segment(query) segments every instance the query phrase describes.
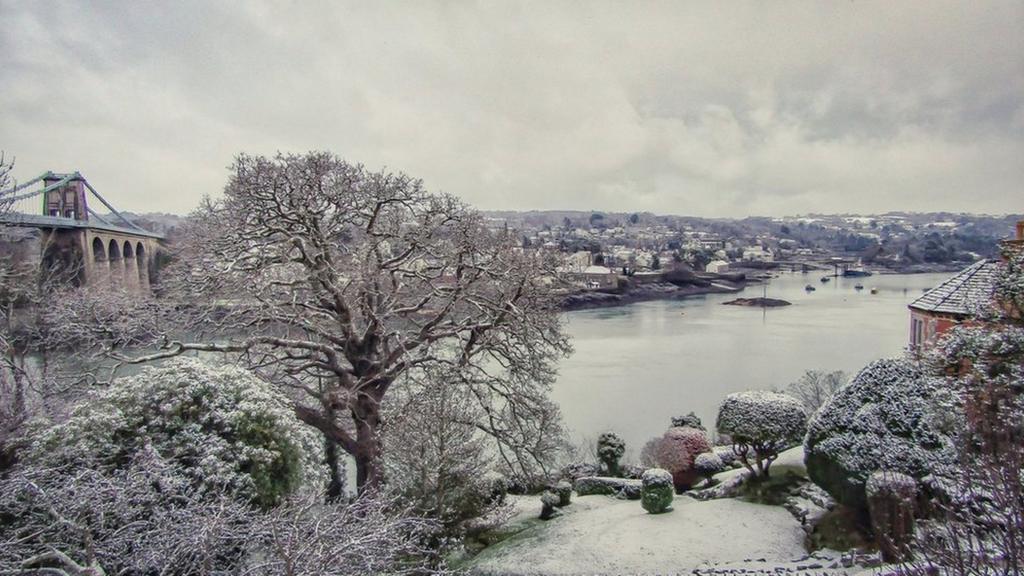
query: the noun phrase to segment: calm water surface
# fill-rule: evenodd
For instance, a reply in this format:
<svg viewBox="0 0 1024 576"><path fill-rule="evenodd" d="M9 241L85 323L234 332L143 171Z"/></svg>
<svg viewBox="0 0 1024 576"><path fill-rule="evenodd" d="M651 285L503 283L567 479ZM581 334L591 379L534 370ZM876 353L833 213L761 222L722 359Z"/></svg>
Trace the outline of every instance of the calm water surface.
<svg viewBox="0 0 1024 576"><path fill-rule="evenodd" d="M877 275L866 278L834 278L827 284L820 283L821 273L784 273L767 284L767 296L791 301L791 306L767 309L720 305L738 295L710 295L678 301L652 301L615 308L566 312L567 331L572 337L576 353L562 363L552 396L561 406L565 424L577 439L591 439L607 429L620 433L635 456L646 439L664 432L672 416L695 411L709 428L713 427L718 405L726 394L737 391L782 386L799 378L806 369L843 370L850 376L872 359L899 355L908 342L909 318L907 304L951 274ZM762 296L762 286L748 286L739 296ZM817 290L808 294L803 288L811 283ZM865 285L862 291L854 290L857 283Z"/></svg>

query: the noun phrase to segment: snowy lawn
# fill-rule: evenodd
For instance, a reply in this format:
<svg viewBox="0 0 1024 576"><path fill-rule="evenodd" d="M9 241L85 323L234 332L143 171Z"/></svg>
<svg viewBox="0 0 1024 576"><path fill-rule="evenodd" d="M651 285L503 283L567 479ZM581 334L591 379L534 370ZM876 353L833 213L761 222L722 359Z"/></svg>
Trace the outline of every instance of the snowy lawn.
<svg viewBox="0 0 1024 576"><path fill-rule="evenodd" d="M524 575L648 574L675 574L714 564L760 559L770 562L791 561L806 555L803 545L804 533L792 515L781 507L753 504L733 499L699 502L685 496L675 496L672 512L656 515L646 513L637 501L623 501L604 496L577 497L564 516L533 525L505 541L484 550L468 566L473 574L501 576ZM539 498L518 499L517 504L524 514L540 512Z"/></svg>

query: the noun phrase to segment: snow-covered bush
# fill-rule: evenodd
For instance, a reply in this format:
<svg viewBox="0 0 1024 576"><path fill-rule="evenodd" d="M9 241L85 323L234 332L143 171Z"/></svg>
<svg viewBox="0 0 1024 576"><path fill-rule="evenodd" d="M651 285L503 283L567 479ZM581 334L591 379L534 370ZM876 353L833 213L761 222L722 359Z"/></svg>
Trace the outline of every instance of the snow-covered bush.
<svg viewBox="0 0 1024 576"><path fill-rule="evenodd" d="M605 432L600 435L597 442L597 453L598 457L605 466L608 474L612 476L617 476L621 475L619 462L625 451L625 443L618 435L613 432Z"/></svg>
<svg viewBox="0 0 1024 576"><path fill-rule="evenodd" d="M748 391L728 395L720 406L716 426L719 433L730 435L733 445L733 449L745 467L757 476L768 477L770 466L781 450L798 443L806 430L806 414L801 402L787 395L765 391Z"/></svg>
<svg viewBox="0 0 1024 576"><path fill-rule="evenodd" d="M563 467L560 472L560 476L572 482L574 482L580 478L587 477L597 476L601 474L601 470L598 465L587 462L573 462Z"/></svg>
<svg viewBox="0 0 1024 576"><path fill-rule="evenodd" d="M710 445L705 432L699 429L684 427L678 427L667 430L660 441L658 452L658 460L660 467L672 473L676 490L680 492L690 489L700 478L694 468L694 463L698 455L710 451Z"/></svg>
<svg viewBox="0 0 1024 576"><path fill-rule="evenodd" d="M225 493L211 493L202 490L152 450L143 450L114 470L104 465L84 465L40 466L22 465L0 481L0 574L37 573L24 568L52 567L62 569L38 574L157 574L173 568L173 574L229 573L240 558L240 551L247 541L245 531L257 512L249 505ZM96 572L81 571L92 567Z"/></svg>
<svg viewBox="0 0 1024 576"><path fill-rule="evenodd" d="M739 468L739 464L736 461L736 455L731 446L716 446L711 449L720 459L724 466L731 467L735 466Z"/></svg>
<svg viewBox="0 0 1024 576"><path fill-rule="evenodd" d="M550 491L545 491L541 496L542 509L539 518L542 520L548 520L556 516L556 507L558 507L560 503L560 496Z"/></svg>
<svg viewBox="0 0 1024 576"><path fill-rule="evenodd" d="M559 500L557 507L563 507L571 504L572 486L570 483L563 481L559 481L554 487L552 491L558 496Z"/></svg>
<svg viewBox="0 0 1024 576"><path fill-rule="evenodd" d="M642 485L641 480L636 480L608 477L586 477L576 480L572 486L578 496L601 495L608 495L623 499L634 500L640 498Z"/></svg>
<svg viewBox="0 0 1024 576"><path fill-rule="evenodd" d="M304 490L284 499L277 507L264 511L224 494L205 494L180 474L176 466L147 449L123 467L85 466L53 468L23 465L0 482L0 574L100 575L105 574L160 574L181 575L246 574L254 576L281 576L304 574L423 576L449 572L436 569L434 553L423 546L439 528L436 523L416 516L396 502L364 497L351 504L325 503L320 494Z"/></svg>
<svg viewBox="0 0 1024 576"><path fill-rule="evenodd" d="M810 423L805 441L805 461L810 478L839 502L862 511L866 510L865 484L872 473L880 469L902 473L917 479L933 473L947 472L956 460L956 450L950 435L948 415L958 412L951 391L942 380L923 375L908 359L888 359L873 362L861 370L852 381L835 393L817 413Z"/></svg>
<svg viewBox="0 0 1024 576"><path fill-rule="evenodd" d="M249 372L233 366L214 367L195 359L179 358L162 366L146 368L139 374L117 380L113 385L76 407L66 422L45 430L33 442L31 459L39 465L97 465L107 469L123 468L142 451L150 449L175 467L201 491L217 494L232 493L267 508L304 485L319 491L324 485L326 471L322 464L322 439L296 419L287 398Z"/></svg>
<svg viewBox="0 0 1024 576"><path fill-rule="evenodd" d="M673 417L671 419L671 427L686 427L695 428L701 430L706 430L702 423L701 419L692 411L683 416Z"/></svg>
<svg viewBox="0 0 1024 576"><path fill-rule="evenodd" d="M700 476L710 481L713 476L725 470L725 466L721 459L714 451L698 455L694 463L695 470Z"/></svg>
<svg viewBox="0 0 1024 576"><path fill-rule="evenodd" d="M674 495L674 484L672 474L666 470L657 468L645 470L641 479L642 483L641 502L642 507L650 513L655 514L670 511Z"/></svg>

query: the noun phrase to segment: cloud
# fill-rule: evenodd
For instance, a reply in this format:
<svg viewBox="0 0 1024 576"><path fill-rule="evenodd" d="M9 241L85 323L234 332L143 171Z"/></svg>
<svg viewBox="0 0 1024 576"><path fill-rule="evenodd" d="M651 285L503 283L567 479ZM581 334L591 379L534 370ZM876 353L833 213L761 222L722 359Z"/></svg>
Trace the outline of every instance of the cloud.
<svg viewBox="0 0 1024 576"><path fill-rule="evenodd" d="M0 0L0 148L17 157L19 178L47 170L80 170L116 204L126 209L188 212L204 194L218 194L234 154L327 149L373 168L385 166L421 177L430 189L453 193L482 208L513 209L577 208L725 216L823 211L945 210L1020 212L1024 171L1024 11L1021 3L659 3L285 3L125 3L21 2Z"/></svg>

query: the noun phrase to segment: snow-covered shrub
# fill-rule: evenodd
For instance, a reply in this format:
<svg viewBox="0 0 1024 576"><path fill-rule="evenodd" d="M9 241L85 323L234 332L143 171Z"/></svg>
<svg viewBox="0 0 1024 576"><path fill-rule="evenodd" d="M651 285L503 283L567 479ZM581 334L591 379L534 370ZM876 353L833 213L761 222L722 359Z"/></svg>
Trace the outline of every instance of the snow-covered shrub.
<svg viewBox="0 0 1024 576"><path fill-rule="evenodd" d="M556 515L556 507L558 507L560 502L560 497L552 491L545 491L540 498L542 506L541 512L539 516L540 520L548 520L552 518Z"/></svg>
<svg viewBox="0 0 1024 576"><path fill-rule="evenodd" d="M173 465L201 491L219 494L232 493L267 508L304 485L317 490L323 489L326 469L320 462L323 444L319 435L296 419L287 398L248 371L232 366L211 366L195 359L179 358L159 367L150 367L133 376L123 378L75 408L66 422L44 430L32 444L32 461L44 465L94 464L110 470L124 467L144 449L150 449Z"/></svg>
<svg viewBox="0 0 1024 576"><path fill-rule="evenodd" d="M578 496L601 495L608 495L623 499L634 500L639 499L641 495L642 481L609 477L585 477L576 480L572 486Z"/></svg>
<svg viewBox="0 0 1024 576"><path fill-rule="evenodd" d="M571 504L572 486L570 483L563 481L559 481L554 487L552 491L558 496L559 500L558 504L555 506L562 507L567 506Z"/></svg>
<svg viewBox="0 0 1024 576"><path fill-rule="evenodd" d="M619 462L625 451L625 443L618 435L613 432L605 432L600 435L597 441L597 453L598 457L605 466L609 475L614 476L620 476Z"/></svg>
<svg viewBox="0 0 1024 576"><path fill-rule="evenodd" d="M563 467L560 472L560 476L570 481L574 482L580 478L587 477L597 476L601 474L601 470L598 465L586 462L573 462Z"/></svg>
<svg viewBox="0 0 1024 576"><path fill-rule="evenodd" d="M700 478L694 468L694 463L698 455L710 450L710 445L705 432L699 429L685 427L669 428L663 436L659 445L658 460L660 467L672 473L676 490L680 492L690 489Z"/></svg>
<svg viewBox="0 0 1024 576"><path fill-rule="evenodd" d="M950 398L951 392L942 380L925 376L907 359L887 359L873 362L861 370L850 382L831 397L810 422L805 441L805 461L809 477L839 502L862 511L866 511L865 484L872 473L880 469L899 472L918 479L930 474L949 471L956 459L956 451L948 429L948 415L958 410Z"/></svg>
<svg viewBox="0 0 1024 576"><path fill-rule="evenodd" d="M880 470L871 474L866 483L866 493L872 528L878 545L886 562L897 562L908 559L908 546L912 538L914 529L915 502L917 495L917 482L909 476L900 473Z"/></svg>
<svg viewBox="0 0 1024 576"><path fill-rule="evenodd" d="M672 474L665 469L654 468L645 471L642 476L641 506L650 513L655 514L670 511L674 495L674 484Z"/></svg>
<svg viewBox="0 0 1024 576"><path fill-rule="evenodd" d="M798 443L806 430L806 413L800 401L783 394L759 390L731 394L726 397L719 410L716 426L718 431L731 437L733 449L743 464L753 474L768 477L770 466L781 450Z"/></svg>
<svg viewBox="0 0 1024 576"><path fill-rule="evenodd" d="M42 466L22 465L0 481L0 573L21 574L38 573L24 568L42 568L43 562L30 562L49 553L53 561L45 564L55 570L38 574L192 574L231 573L241 556L240 551L246 543L246 531L258 511L228 494L203 492L174 465L161 458L154 450L143 450L117 468L80 461L77 465ZM89 572L79 570L90 567L97 571Z"/></svg>
<svg viewBox="0 0 1024 576"><path fill-rule="evenodd" d="M724 466L733 467L734 463L738 468L739 464L737 461L736 455L731 446L716 446L711 449L720 459Z"/></svg>
<svg viewBox="0 0 1024 576"><path fill-rule="evenodd" d="M700 476L710 481L713 476L725 470L725 466L721 459L714 451L698 455L694 463L695 470Z"/></svg>
<svg viewBox="0 0 1024 576"><path fill-rule="evenodd" d="M683 416L671 417L671 427L686 427L695 428L701 430L706 430L702 423L701 419L692 411Z"/></svg>

